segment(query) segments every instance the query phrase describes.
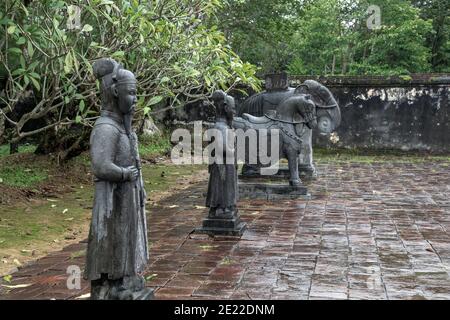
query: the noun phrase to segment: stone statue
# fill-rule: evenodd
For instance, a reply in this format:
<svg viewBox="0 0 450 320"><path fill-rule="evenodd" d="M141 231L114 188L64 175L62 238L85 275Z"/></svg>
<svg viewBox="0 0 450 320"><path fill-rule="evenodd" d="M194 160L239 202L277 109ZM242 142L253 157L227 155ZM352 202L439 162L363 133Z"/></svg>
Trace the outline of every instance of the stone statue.
<svg viewBox="0 0 450 320"><path fill-rule="evenodd" d="M301 182L298 169L298 158L302 148L305 131L317 126L316 110L316 106L312 100L310 95L301 94L296 92L294 95L286 99L280 103L274 112L265 115L261 117L257 117L244 113L242 117L235 117L233 123L233 128L238 129L246 130L250 129L267 131L272 138L271 129L278 130L278 140L274 140L278 145L278 157L288 159L290 176L289 181L291 186L300 186ZM265 154L258 150L257 154ZM270 141L277 138L273 137Z"/></svg>
<svg viewBox="0 0 450 320"><path fill-rule="evenodd" d="M196 231L217 235L242 235L245 228L245 223L241 222L238 212L237 205L239 191L238 186L237 163L235 151L235 138L231 127L235 111L234 98L219 90L213 93L212 98L216 111L216 121L213 128L221 138L219 142L222 146L222 161L219 163L215 162L208 164L209 176L208 189L206 199L206 206L210 208L208 216L203 222L203 227ZM216 154L212 154L212 159L216 159L221 155Z"/></svg>
<svg viewBox="0 0 450 320"><path fill-rule="evenodd" d="M239 117L246 113L256 116L263 116L276 109L281 102L294 95L296 88L288 87L288 78L286 73L280 74L271 74L266 76L266 90L260 93L254 95L245 100L239 109ZM311 98L315 103L317 107L317 111L318 127L321 132L329 133L336 129L340 124L341 118L339 107L331 92L324 86L316 81L312 80L307 80L297 88L297 93L311 94ZM306 177L316 177L316 170L313 161L312 138L312 130L307 128L302 137L303 140L302 149L299 156L299 172ZM242 169L243 176L252 176L259 175L260 166L246 163Z"/></svg>
<svg viewBox="0 0 450 320"><path fill-rule="evenodd" d="M100 59L93 64L94 75L99 79L102 105L101 114L94 126L90 138L92 168L95 179L95 191L92 218L88 242L85 278L91 281L91 299L111 299L130 300L151 299L153 290L145 287L145 280L141 274L145 269L148 262L147 231L145 207L146 195L143 183L136 134L132 129L132 121L136 103L136 79L133 73L122 68L122 66L112 59Z"/></svg>

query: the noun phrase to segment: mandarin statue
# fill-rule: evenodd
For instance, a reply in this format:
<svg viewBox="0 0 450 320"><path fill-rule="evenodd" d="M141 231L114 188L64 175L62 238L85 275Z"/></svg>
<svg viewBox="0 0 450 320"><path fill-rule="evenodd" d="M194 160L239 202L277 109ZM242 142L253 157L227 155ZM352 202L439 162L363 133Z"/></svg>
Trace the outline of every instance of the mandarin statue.
<svg viewBox="0 0 450 320"><path fill-rule="evenodd" d="M217 148L213 149L208 167L209 177L206 199L206 205L209 209L208 216L203 220L203 224L201 228L197 229L198 232L216 235L241 236L245 230L246 224L242 222L238 213L237 203L239 195L236 150L236 139L232 128L233 118L235 114L235 105L233 97L220 90L213 92L212 98L216 113L216 117L210 138L216 143Z"/></svg>
<svg viewBox="0 0 450 320"><path fill-rule="evenodd" d="M95 185L95 191L91 225L89 235L84 278L91 281L91 299L100 300L145 300L153 297L153 290L145 287L145 281L142 275L148 263L149 258L148 251L147 228L145 207L146 195L144 188L136 134L132 129L132 121L136 103L137 82L133 73L125 69L114 60L105 58L95 62L93 66L94 74L100 82L101 106L101 113L92 130L90 141L90 152Z"/></svg>

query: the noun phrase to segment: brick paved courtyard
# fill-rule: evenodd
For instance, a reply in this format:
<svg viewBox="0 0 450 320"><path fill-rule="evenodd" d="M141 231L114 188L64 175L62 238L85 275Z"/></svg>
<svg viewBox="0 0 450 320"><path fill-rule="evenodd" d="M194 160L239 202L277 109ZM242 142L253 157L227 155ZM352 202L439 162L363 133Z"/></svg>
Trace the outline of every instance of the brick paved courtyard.
<svg viewBox="0 0 450 320"><path fill-rule="evenodd" d="M291 200L272 202L257 200L242 200L239 205L242 218L249 226L241 240L226 238L211 239L206 236L191 233L201 222L207 211L203 206L206 184L194 185L189 189L164 200L150 210L149 221L151 248L151 263L148 269L148 285L156 288L156 298L165 299L450 299L450 162L444 160L431 162L319 162L319 179L307 183L312 196L312 200ZM67 277L66 270L69 265L83 265L85 243L80 243L48 256L14 274L10 286L24 284L28 286L3 291L0 299L73 299L89 292L88 283L82 282L82 290L68 290L66 284Z"/></svg>

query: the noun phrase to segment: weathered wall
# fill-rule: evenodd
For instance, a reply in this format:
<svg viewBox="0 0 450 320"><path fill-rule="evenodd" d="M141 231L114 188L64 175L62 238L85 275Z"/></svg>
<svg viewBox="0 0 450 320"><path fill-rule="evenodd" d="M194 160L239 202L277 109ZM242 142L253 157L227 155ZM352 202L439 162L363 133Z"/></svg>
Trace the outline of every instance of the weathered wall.
<svg viewBox="0 0 450 320"><path fill-rule="evenodd" d="M393 77L389 78L373 76L349 77L323 77L291 76L290 85L295 87L306 79L314 79L326 85L333 92L341 108L342 118L341 125L333 136L323 136L314 131L313 140L314 146L333 146L351 148L362 148L412 150L424 150L436 152L450 152L450 108L449 104L450 84L450 75L442 74L416 74L409 77ZM189 105L169 117L184 121L205 120L212 121L214 117L214 110L207 106L199 103L194 105ZM244 98L239 92L231 93L235 98L238 109Z"/></svg>
<svg viewBox="0 0 450 320"><path fill-rule="evenodd" d="M313 139L315 145L326 146L335 145L340 147L387 148L406 150L424 150L436 152L450 152L450 107L448 103L450 90L450 78L443 75L414 75L410 78L394 78L388 79L379 77L363 78L334 77L317 79L329 87L335 96L341 109L342 117L342 123L332 138L314 132ZM293 85L302 82L303 78L299 77L293 80Z"/></svg>

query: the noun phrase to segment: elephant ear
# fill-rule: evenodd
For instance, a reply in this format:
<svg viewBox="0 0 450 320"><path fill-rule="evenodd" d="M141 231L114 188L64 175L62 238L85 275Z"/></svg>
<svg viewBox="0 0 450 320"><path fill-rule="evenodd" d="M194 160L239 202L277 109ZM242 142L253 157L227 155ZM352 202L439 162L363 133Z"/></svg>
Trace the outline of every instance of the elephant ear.
<svg viewBox="0 0 450 320"><path fill-rule="evenodd" d="M306 87L307 89L305 93L311 94L311 98L314 102L316 106L316 111L318 126L319 131L323 133L330 133L334 131L340 124L341 120L341 114L339 106L336 100L330 90L326 87L318 82L314 80L307 80L301 84L299 88L301 88L303 92Z"/></svg>

